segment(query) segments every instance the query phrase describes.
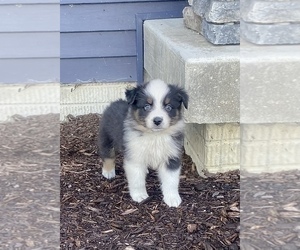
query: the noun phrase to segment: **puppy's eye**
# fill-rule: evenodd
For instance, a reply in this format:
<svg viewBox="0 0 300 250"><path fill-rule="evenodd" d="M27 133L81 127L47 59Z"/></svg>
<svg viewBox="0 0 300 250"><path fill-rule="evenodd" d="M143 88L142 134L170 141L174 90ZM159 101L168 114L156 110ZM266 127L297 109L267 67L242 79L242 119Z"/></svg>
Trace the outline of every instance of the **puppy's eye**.
<svg viewBox="0 0 300 250"><path fill-rule="evenodd" d="M165 109L168 113L169 112L172 110L172 106L169 104L168 103L165 107Z"/></svg>
<svg viewBox="0 0 300 250"><path fill-rule="evenodd" d="M146 111L150 111L151 109L151 105L149 104L145 104L144 109Z"/></svg>

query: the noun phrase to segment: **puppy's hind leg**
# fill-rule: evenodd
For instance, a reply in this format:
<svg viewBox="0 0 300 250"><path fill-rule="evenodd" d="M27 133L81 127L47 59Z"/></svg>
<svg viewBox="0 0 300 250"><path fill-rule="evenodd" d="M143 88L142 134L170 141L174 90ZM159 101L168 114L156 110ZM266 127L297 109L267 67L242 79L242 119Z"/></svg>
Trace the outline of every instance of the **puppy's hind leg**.
<svg viewBox="0 0 300 250"><path fill-rule="evenodd" d="M115 152L114 150L112 141L107 134L103 133L100 134L99 145L99 152L103 162L102 174L105 178L110 179L114 178L116 174L115 173Z"/></svg>
<svg viewBox="0 0 300 250"><path fill-rule="evenodd" d="M105 178L110 179L114 178L116 174L115 173L115 158L104 158L103 163L103 165L102 174Z"/></svg>

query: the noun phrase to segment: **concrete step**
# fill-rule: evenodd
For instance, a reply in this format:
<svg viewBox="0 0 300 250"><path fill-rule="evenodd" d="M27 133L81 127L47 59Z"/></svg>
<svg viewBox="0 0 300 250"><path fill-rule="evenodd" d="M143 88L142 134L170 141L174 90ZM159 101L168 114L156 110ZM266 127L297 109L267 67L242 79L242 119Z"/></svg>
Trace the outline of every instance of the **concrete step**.
<svg viewBox="0 0 300 250"><path fill-rule="evenodd" d="M299 72L300 66L300 45L291 45L259 46L243 41L241 46L240 89L240 119L241 123L245 123L249 124L254 123L289 123L300 122L300 76Z"/></svg>
<svg viewBox="0 0 300 250"><path fill-rule="evenodd" d="M240 75L239 54L239 46L215 46L208 42L204 37L193 31L184 27L184 23L183 19L166 19L164 20L153 20L144 22L144 35L145 61L144 66L147 78L151 79L156 78L160 78L169 83L177 84L185 88L189 94L190 98L189 107L185 112L186 127L185 150L192 158L200 175L205 171L214 172L223 172L239 168L240 156L240 146L239 127L237 123L239 120L239 79Z"/></svg>
<svg viewBox="0 0 300 250"><path fill-rule="evenodd" d="M239 46L223 46L217 47L206 41L206 39L195 32L184 27L183 19L178 19L170 19L145 21L144 26L144 38L145 58L144 67L147 74L151 78L159 78L169 83L174 83L184 87L190 95L189 109L185 113L185 118L188 123L196 123L200 124L209 123L239 122L239 79L240 75L239 70Z"/></svg>
<svg viewBox="0 0 300 250"><path fill-rule="evenodd" d="M189 109L185 112L186 126L185 150L192 158L200 175L205 171L212 172L223 172L241 167L244 170L251 172L270 172L295 169L300 167L300 124L300 76L299 72L300 58L300 51L299 46L258 46L242 41L241 46L214 46L197 33L184 27L182 19L145 21L144 28L145 61L144 65L146 78L160 78L169 83L178 84L186 89L190 96Z"/></svg>

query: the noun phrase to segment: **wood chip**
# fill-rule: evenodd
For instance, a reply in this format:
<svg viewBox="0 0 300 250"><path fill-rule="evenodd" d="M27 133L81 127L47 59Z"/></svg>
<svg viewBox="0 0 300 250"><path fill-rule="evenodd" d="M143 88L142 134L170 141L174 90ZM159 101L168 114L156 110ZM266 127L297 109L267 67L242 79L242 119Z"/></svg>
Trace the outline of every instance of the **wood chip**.
<svg viewBox="0 0 300 250"><path fill-rule="evenodd" d="M187 227L187 231L190 233L194 233L197 229L197 224L188 224Z"/></svg>
<svg viewBox="0 0 300 250"><path fill-rule="evenodd" d="M129 209L125 211L122 213L120 214L123 215L127 215L133 213L139 209L134 208L136 209Z"/></svg>

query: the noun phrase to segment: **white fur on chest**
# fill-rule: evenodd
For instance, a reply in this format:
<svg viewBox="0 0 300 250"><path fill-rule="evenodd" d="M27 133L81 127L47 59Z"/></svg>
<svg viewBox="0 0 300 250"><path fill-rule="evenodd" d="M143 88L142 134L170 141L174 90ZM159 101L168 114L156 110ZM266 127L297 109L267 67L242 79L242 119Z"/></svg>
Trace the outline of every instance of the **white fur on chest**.
<svg viewBox="0 0 300 250"><path fill-rule="evenodd" d="M127 131L125 138L126 146L126 152L127 156L131 160L135 162L154 169L158 168L167 162L169 158L178 157L180 152L181 148L178 147L178 143L175 143L174 139L168 134L158 133L145 133L141 136L138 132L132 131Z"/></svg>

